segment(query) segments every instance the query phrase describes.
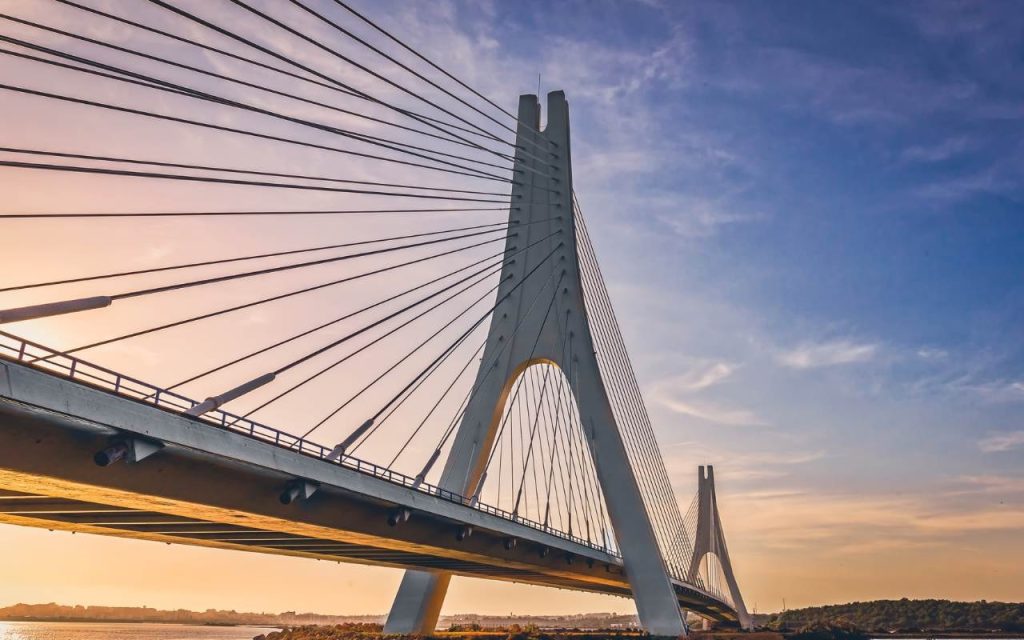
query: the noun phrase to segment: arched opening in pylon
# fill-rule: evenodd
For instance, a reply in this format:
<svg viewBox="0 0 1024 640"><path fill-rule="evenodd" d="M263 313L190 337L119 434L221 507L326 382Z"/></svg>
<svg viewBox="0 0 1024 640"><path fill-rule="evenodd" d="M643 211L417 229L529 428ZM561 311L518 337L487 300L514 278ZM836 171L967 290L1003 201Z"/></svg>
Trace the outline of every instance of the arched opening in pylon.
<svg viewBox="0 0 1024 640"><path fill-rule="evenodd" d="M718 554L713 551L709 551L700 559L698 575L704 589L721 600L732 605L731 599L725 576L725 571Z"/></svg>
<svg viewBox="0 0 1024 640"><path fill-rule="evenodd" d="M581 421L572 381L554 361L535 358L518 366L506 382L495 411L489 458L479 497L481 501L550 529L608 549L615 548L614 536L588 442Z"/></svg>

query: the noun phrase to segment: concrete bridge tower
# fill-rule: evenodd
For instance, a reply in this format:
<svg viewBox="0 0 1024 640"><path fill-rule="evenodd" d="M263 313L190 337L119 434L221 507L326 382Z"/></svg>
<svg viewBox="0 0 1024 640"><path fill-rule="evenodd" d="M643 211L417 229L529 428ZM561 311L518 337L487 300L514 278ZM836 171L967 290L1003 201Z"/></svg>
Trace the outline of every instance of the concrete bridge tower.
<svg viewBox="0 0 1024 640"><path fill-rule="evenodd" d="M516 183L513 187L510 220L519 220L518 235L508 239L508 246L524 247L550 235L503 270L499 298L536 268L546 271L526 280L493 314L482 362L496 362L494 371L478 371L476 392L470 400L440 479L440 487L471 497L479 494L486 464L510 391L517 379L529 365L545 363L559 367L569 381L628 577L642 626L654 635L679 636L687 632L680 607L600 374L582 290L573 206L568 103L562 91L548 93L547 126L541 131L540 105L535 95L521 95L518 113ZM449 572L407 570L385 626L385 633L429 633L434 630L450 579ZM531 300L550 301L550 309L529 310ZM568 340L570 357L563 346Z"/></svg>

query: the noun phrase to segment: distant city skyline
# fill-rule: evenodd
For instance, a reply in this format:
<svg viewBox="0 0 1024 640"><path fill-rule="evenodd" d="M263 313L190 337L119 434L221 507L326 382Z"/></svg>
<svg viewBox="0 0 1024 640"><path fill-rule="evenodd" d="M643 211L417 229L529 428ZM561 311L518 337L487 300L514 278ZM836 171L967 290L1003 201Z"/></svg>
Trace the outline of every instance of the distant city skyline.
<svg viewBox="0 0 1024 640"><path fill-rule="evenodd" d="M1024 13L1016 2L702 3L658 2L366 2L355 5L511 111L522 92L564 89L572 106L574 179L678 498L685 510L695 488L696 465L714 464L728 544L748 607L762 611L888 597L1024 601L1024 201ZM388 611L402 571L0 526L0 606L26 601L166 608L311 611L339 614ZM76 271L98 272L112 255L131 267L211 255L225 243L250 249L308 244L311 237L349 232L337 220L306 229L259 220L239 235L218 224L157 222L141 229L112 225L88 233L72 223L39 227L4 221L0 227L0 286ZM316 206L339 202L324 196L129 184L62 178L6 169L0 173L1 210L76 210L172 201L181 206ZM86 148L101 137L125 148L199 149L243 163L245 149L133 124L113 127L98 113L6 93L2 99L4 145ZM603 610L632 614L629 600L456 577L443 612L562 614ZM11 326L12 332L69 347L171 313L178 301L165 300L126 316L100 315ZM156 382L180 379L192 371L161 356L175 349L171 337L90 352L88 358ZM13 0L4 12L72 30L94 28L55 3ZM89 82L66 72L34 73L5 62L0 81L81 90ZM154 7L83 0L152 24L182 26ZM274 310L247 315L241 334L271 333L287 320ZM199 360L234 331L225 324L190 346ZM229 4L189 1L193 11L225 20L237 20ZM1 31L42 42L64 41L6 22ZM335 165L282 152L281 157L312 173ZM102 36L116 42L147 42L127 29L108 27ZM300 405L269 414L268 423L287 429ZM334 299L320 297L298 310L308 315ZM41 300L32 293L2 298L12 304ZM281 47L294 45L257 29L255 35ZM188 54L195 64L218 65L206 56ZM202 293L182 299L201 305Z"/></svg>

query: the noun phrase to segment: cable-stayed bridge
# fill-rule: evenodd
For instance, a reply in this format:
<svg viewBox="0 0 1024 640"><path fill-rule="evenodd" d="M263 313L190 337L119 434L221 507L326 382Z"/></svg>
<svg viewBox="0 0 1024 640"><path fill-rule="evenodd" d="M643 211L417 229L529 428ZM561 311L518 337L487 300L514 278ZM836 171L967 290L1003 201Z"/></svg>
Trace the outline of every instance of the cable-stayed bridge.
<svg viewBox="0 0 1024 640"><path fill-rule="evenodd" d="M0 218L10 244L0 288L0 522L161 541L407 568L385 629L397 633L430 632L436 623L452 573L633 597L644 628L658 635L683 635L687 610L718 621L750 625L725 544L711 467L702 467L690 508L681 510L660 453L573 185L568 103L563 92L550 93L544 111L535 95L523 95L514 114L345 1L178 3L153 0L130 13L92 4L58 0L0 12L5 110L27 125L4 135L0 170L23 193ZM133 247L147 240L177 243L171 255L129 260L112 246ZM38 238L60 247L62 261L48 261ZM58 116L67 124L44 128L35 119Z"/></svg>

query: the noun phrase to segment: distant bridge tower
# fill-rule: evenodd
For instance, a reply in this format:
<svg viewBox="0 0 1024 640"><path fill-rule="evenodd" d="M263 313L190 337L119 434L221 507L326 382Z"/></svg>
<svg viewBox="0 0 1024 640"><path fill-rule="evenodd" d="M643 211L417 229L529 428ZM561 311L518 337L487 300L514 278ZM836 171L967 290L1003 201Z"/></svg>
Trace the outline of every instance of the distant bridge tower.
<svg viewBox="0 0 1024 640"><path fill-rule="evenodd" d="M698 467L698 510L694 549L687 577L687 582L694 582L699 572L702 561L710 554L716 557L721 567L733 606L736 610L740 625L744 628L751 628L752 620L746 609L734 575L717 506L713 467L710 465Z"/></svg>
<svg viewBox="0 0 1024 640"><path fill-rule="evenodd" d="M573 203L568 104L562 91L549 93L547 127L540 132L540 106L536 95L521 95L518 114L516 182L513 187L510 220L518 220L518 234L509 237L507 246L521 248L537 243L513 264L504 266L498 298L522 283L494 312L481 362L495 362L494 371L479 370L475 387L441 476L440 487L467 496L479 495L487 461L513 384L529 365L546 363L558 366L568 379L579 414L643 628L654 635L679 636L687 633L677 595L633 470L601 375L588 322L581 279ZM430 634L435 628L451 574L438 571L407 570L384 629L386 633ZM550 310L530 309L530 300L553 300ZM547 277L525 278L534 269L544 269Z"/></svg>

